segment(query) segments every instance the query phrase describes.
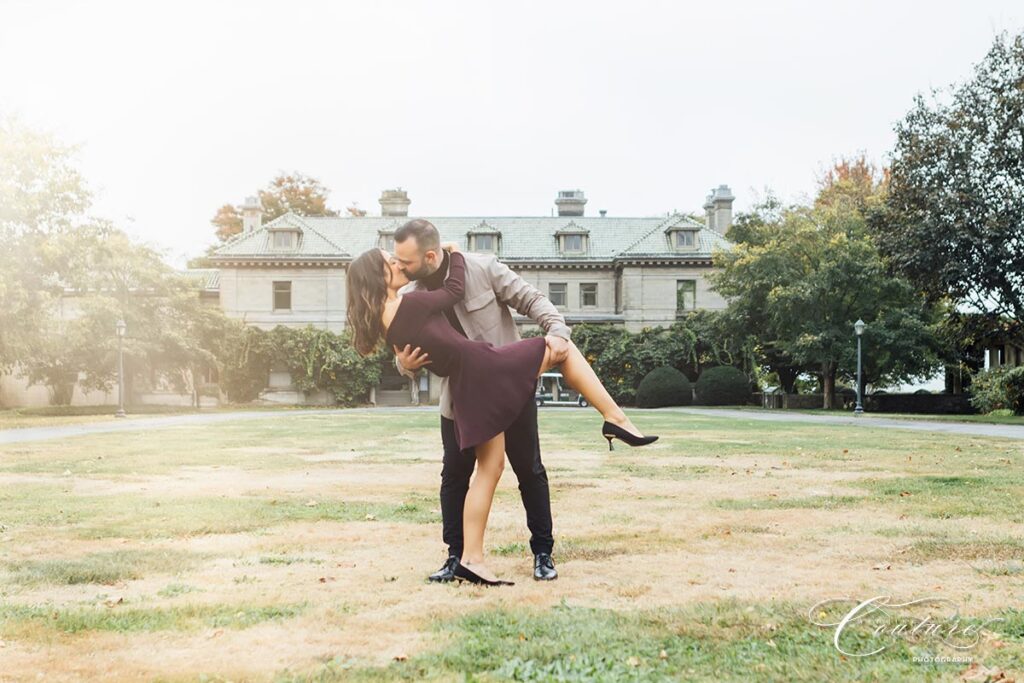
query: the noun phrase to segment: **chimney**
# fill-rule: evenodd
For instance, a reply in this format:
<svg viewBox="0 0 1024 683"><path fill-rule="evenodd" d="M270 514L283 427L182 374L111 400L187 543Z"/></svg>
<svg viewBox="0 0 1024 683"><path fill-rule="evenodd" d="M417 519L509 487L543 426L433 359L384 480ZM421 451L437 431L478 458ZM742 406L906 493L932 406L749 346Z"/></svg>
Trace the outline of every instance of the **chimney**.
<svg viewBox="0 0 1024 683"><path fill-rule="evenodd" d="M408 208L411 202L408 198L407 192L399 188L383 191L379 200L382 216L397 216L401 217L408 216Z"/></svg>
<svg viewBox="0 0 1024 683"><path fill-rule="evenodd" d="M707 196L703 207L706 213L706 223L708 228L716 231L724 236L731 226L732 218L732 203L735 198L727 185L723 184L715 188Z"/></svg>
<svg viewBox="0 0 1024 683"><path fill-rule="evenodd" d="M584 207L587 201L582 190L565 190L559 192L555 201L558 211L558 216L584 216Z"/></svg>
<svg viewBox="0 0 1024 683"><path fill-rule="evenodd" d="M243 233L248 233L257 230L261 227L262 215L262 210L256 196L248 196L242 206Z"/></svg>
<svg viewBox="0 0 1024 683"><path fill-rule="evenodd" d="M607 211L608 210L603 209L598 211L600 212L599 213L602 218L605 217L606 217Z"/></svg>

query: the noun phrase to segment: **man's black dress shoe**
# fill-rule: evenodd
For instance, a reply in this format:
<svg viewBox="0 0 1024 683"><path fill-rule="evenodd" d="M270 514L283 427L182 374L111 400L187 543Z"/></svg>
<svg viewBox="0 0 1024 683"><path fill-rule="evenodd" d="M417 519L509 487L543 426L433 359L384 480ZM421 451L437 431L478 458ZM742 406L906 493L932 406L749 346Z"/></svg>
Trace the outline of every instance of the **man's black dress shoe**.
<svg viewBox="0 0 1024 683"><path fill-rule="evenodd" d="M449 556L442 567L436 572L428 576L429 581L434 582L449 582L455 580L454 567L459 564L459 558L455 556Z"/></svg>
<svg viewBox="0 0 1024 683"><path fill-rule="evenodd" d="M534 576L534 580L552 580L557 579L558 574L550 554L546 553L539 553L535 555Z"/></svg>
<svg viewBox="0 0 1024 683"><path fill-rule="evenodd" d="M461 563L457 561L454 570L454 575L457 579L470 581L471 583L489 586L500 586L505 585L510 586L515 585L514 582L500 580L492 581L480 576Z"/></svg>

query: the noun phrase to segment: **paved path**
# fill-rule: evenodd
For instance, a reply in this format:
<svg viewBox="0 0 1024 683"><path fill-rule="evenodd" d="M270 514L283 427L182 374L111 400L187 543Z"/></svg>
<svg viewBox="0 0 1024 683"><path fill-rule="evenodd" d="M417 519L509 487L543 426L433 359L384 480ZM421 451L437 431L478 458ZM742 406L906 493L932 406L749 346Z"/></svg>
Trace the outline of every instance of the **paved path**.
<svg viewBox="0 0 1024 683"><path fill-rule="evenodd" d="M891 428L943 433L1024 439L1024 426L917 419L904 419L884 417L879 414L866 413L859 417L850 414L820 415L781 410L742 410L723 408L712 408L691 407L687 408L668 408L662 410L744 420L758 420L782 422L853 425L874 428Z"/></svg>
<svg viewBox="0 0 1024 683"><path fill-rule="evenodd" d="M332 414L342 417L349 413L388 412L437 412L437 406L336 409L316 409L204 413L153 417L141 417L105 422L4 430L0 432L0 445L58 439L81 435L211 424L252 419L285 418L295 416ZM888 418L869 414L859 417L846 414L821 415L775 410L763 411L691 407L659 409L659 412L674 412L740 420L757 420L798 423L855 425L873 428L891 428L943 433L1024 439L1024 426Z"/></svg>
<svg viewBox="0 0 1024 683"><path fill-rule="evenodd" d="M388 411L399 412L437 412L436 406L389 408L316 409L249 411L206 413L195 413L180 415L152 417L135 417L101 422L30 428L9 429L0 431L0 445L7 444L57 439L81 435L142 430L183 426L212 424L240 420L282 418L309 415L335 414L342 418L345 414Z"/></svg>

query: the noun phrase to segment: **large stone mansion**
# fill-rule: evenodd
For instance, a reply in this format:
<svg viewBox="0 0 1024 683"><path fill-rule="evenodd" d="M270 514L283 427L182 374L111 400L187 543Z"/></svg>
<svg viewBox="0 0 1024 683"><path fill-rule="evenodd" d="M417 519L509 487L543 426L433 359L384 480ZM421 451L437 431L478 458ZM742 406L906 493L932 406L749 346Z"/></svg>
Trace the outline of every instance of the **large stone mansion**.
<svg viewBox="0 0 1024 683"><path fill-rule="evenodd" d="M731 248L724 236L731 223L734 195L722 184L707 196L705 223L677 213L648 217L616 217L599 210L597 217L585 213L587 199L581 190L559 191L552 216L525 217L425 217L438 228L443 241L457 242L463 250L492 253L545 294L563 312L569 324L594 323L618 325L635 332L646 326L667 326L691 309L724 309L726 301L709 287L706 276L712 270L712 252ZM342 332L346 317L346 264L372 246L392 249L394 232L408 219L410 200L405 190L385 190L380 198L381 216L309 217L287 214L264 225L255 197L243 204L243 231L212 254L213 270L208 272L206 296L215 297L226 314L267 330L278 325L319 327ZM289 401L301 399L288 390L289 378L274 372L267 398ZM434 381L424 381L420 388L434 395ZM396 388L399 378L388 378L384 383ZM526 328L532 323L517 316L517 321Z"/></svg>
<svg viewBox="0 0 1024 683"><path fill-rule="evenodd" d="M557 215L533 217L426 217L438 228L443 240L455 242L467 251L492 253L548 296L571 323L596 322L621 325L634 332L645 326L669 325L680 313L698 308L719 309L726 304L706 283L714 250L731 248L724 235L731 222L733 195L724 184L708 195L706 225L679 214L648 217L585 216L585 195L579 190L558 192ZM263 226L254 197L243 206L244 230L212 254L216 275L208 280L208 294L216 294L225 313L267 329L280 325L311 325L341 332L345 318L345 270L350 260L375 245L392 250L394 233L408 218L409 198L404 190L388 190L381 196L382 215L369 217L302 217L289 213Z"/></svg>

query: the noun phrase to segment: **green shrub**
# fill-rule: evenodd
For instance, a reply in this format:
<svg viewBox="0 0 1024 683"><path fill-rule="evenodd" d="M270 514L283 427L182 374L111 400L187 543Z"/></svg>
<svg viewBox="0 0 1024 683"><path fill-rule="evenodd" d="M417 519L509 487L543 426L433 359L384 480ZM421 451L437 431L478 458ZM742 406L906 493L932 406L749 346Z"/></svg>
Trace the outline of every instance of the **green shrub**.
<svg viewBox="0 0 1024 683"><path fill-rule="evenodd" d="M997 410L1010 408L1008 395L1004 379L1008 371L1004 368L994 368L977 372L972 378L970 390L970 402L980 413L987 414Z"/></svg>
<svg viewBox="0 0 1024 683"><path fill-rule="evenodd" d="M1011 409L1015 415L1024 415L1024 366L1020 366L1012 369L1007 372L1004 377L1004 388L1007 400L1007 408Z"/></svg>
<svg viewBox="0 0 1024 683"><path fill-rule="evenodd" d="M622 328L597 324L583 324L572 326L572 339L591 365L613 398L621 405L634 405L638 387L643 378L656 368L671 366L690 376L696 376L699 363L740 364L753 364L753 351L731 335L723 326L720 313L709 311L696 311L668 327L646 327L634 334Z"/></svg>
<svg viewBox="0 0 1024 683"><path fill-rule="evenodd" d="M733 366L719 366L706 369L701 374L694 386L698 403L705 405L745 405L751 400L751 391L750 380L743 372Z"/></svg>
<svg viewBox="0 0 1024 683"><path fill-rule="evenodd" d="M370 389L377 384L380 378L381 359L388 352L384 349L369 358L361 358L352 346L348 332L337 334L309 326L297 329L279 326L268 332L252 327L247 328L232 342L220 383L231 402L246 402L254 400L267 385L271 368L279 368L290 373L294 387L308 395L321 390L331 394L339 405L354 405L366 400Z"/></svg>
<svg viewBox="0 0 1024 683"><path fill-rule="evenodd" d="M636 393L636 406L642 408L653 408L669 406L686 406L692 404L692 385L686 376L674 367L664 366L655 369L648 373L640 383Z"/></svg>

